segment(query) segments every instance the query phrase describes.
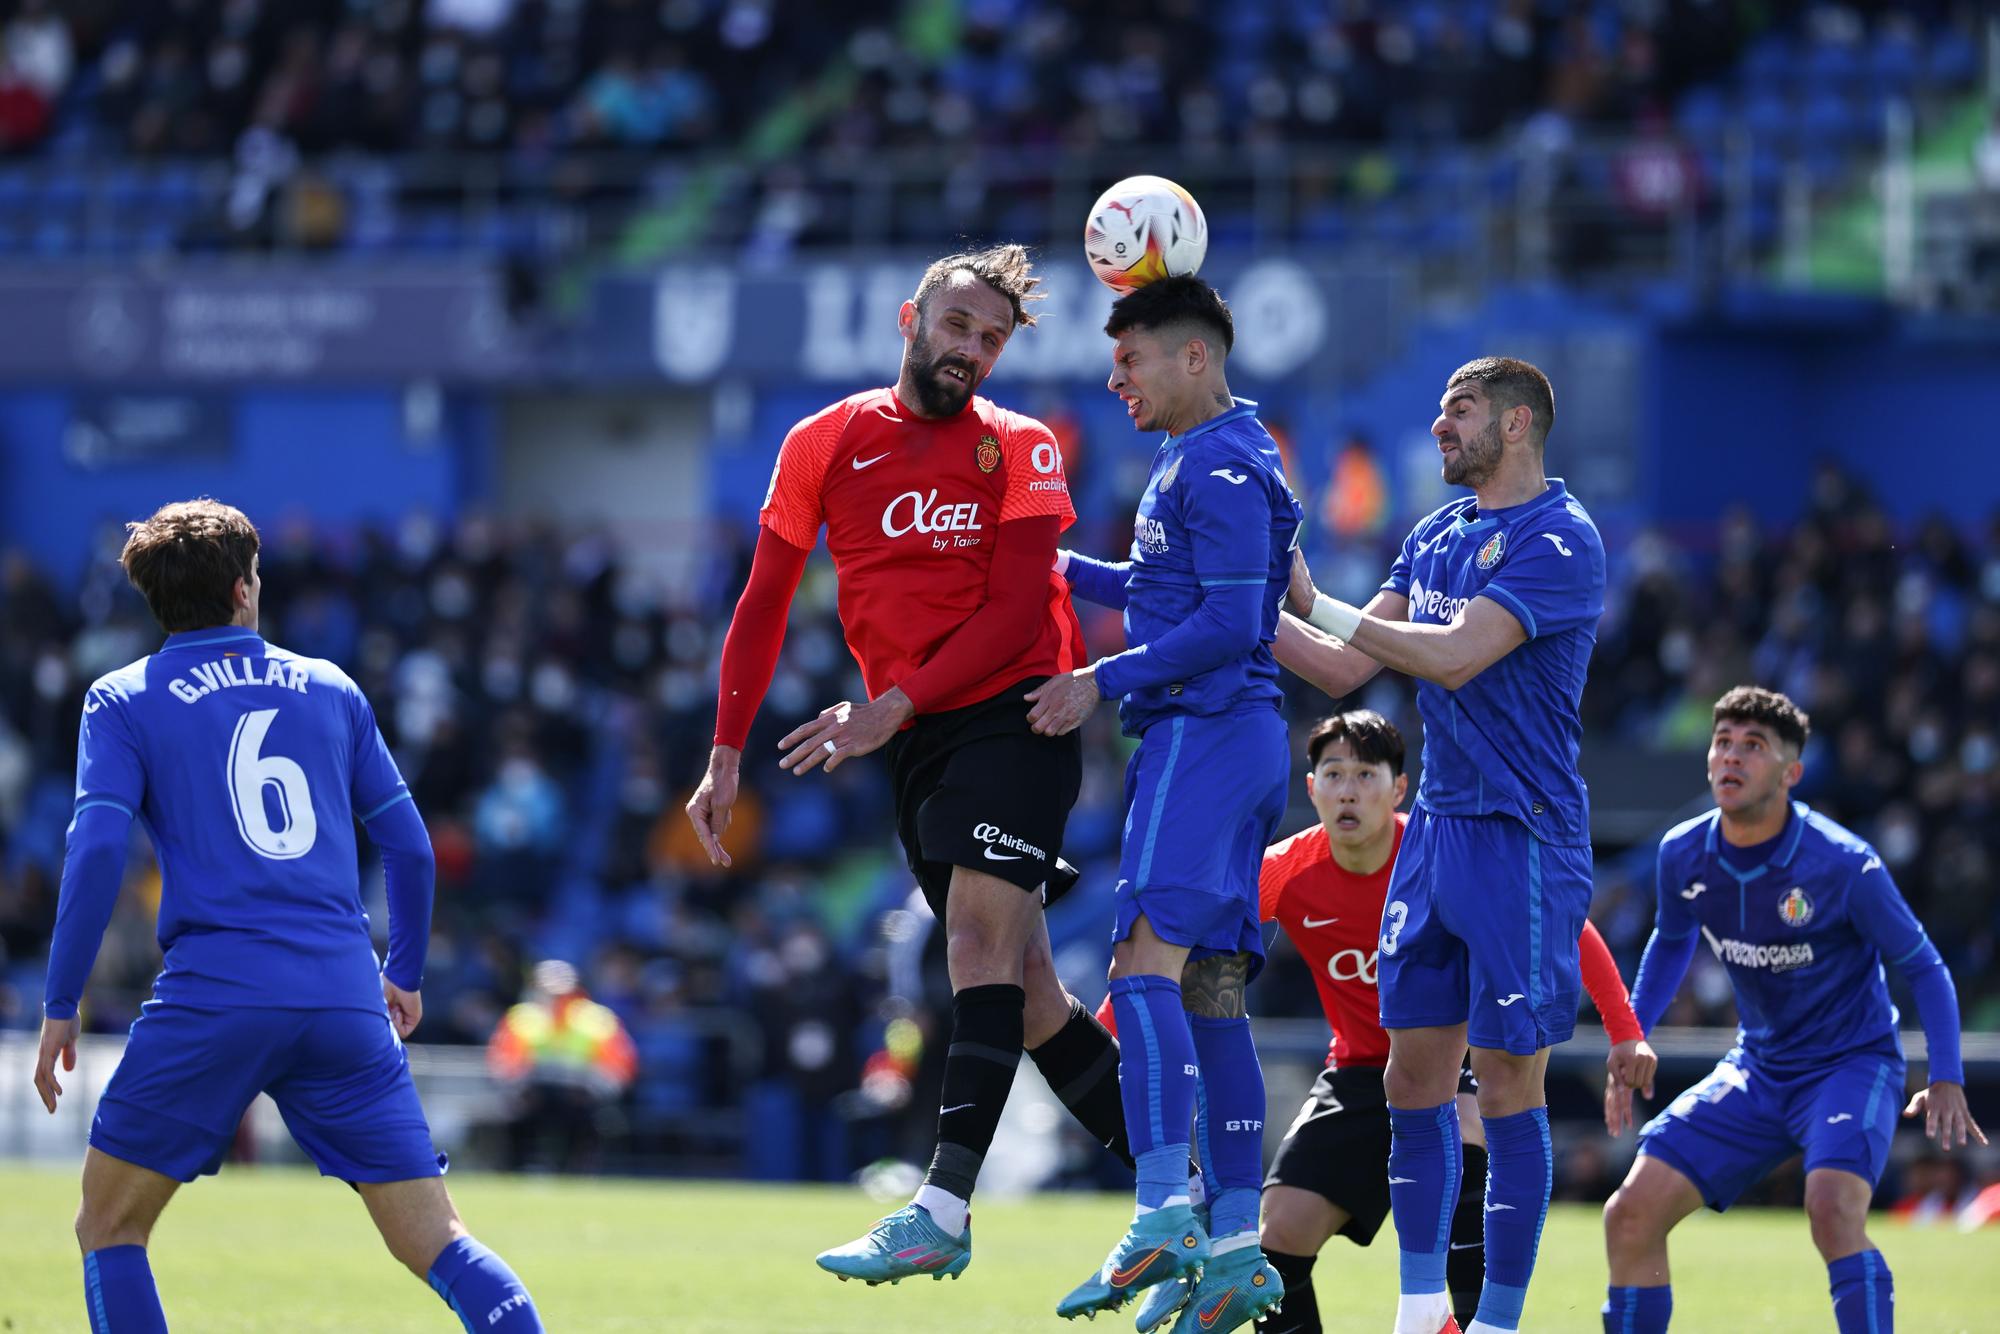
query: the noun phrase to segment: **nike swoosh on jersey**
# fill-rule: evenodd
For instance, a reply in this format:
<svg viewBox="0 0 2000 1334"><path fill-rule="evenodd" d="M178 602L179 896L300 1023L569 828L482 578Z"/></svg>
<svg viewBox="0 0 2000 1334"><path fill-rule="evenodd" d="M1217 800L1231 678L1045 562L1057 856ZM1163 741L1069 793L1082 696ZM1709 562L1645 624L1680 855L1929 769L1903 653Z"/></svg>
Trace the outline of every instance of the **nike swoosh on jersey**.
<svg viewBox="0 0 2000 1334"><path fill-rule="evenodd" d="M892 451L890 451L865 460L858 458L851 459L853 470L860 471L887 458Z"/></svg>
<svg viewBox="0 0 2000 1334"><path fill-rule="evenodd" d="M1407 1178L1400 1178L1391 1176L1388 1180L1388 1184L1415 1184L1415 1179Z"/></svg>
<svg viewBox="0 0 2000 1334"><path fill-rule="evenodd" d="M975 1107L977 1104L969 1101L968 1103L956 1105L949 1107L944 1107L940 1109L940 1115L946 1114Z"/></svg>
<svg viewBox="0 0 2000 1334"><path fill-rule="evenodd" d="M991 860L1021 860L1023 855L999 853L989 846L983 849L984 857Z"/></svg>
<svg viewBox="0 0 2000 1334"><path fill-rule="evenodd" d="M1485 1212L1492 1212L1506 1210L1512 1211L1514 1207L1508 1203L1488 1203L1485 1207Z"/></svg>
<svg viewBox="0 0 2000 1334"><path fill-rule="evenodd" d="M1332 924L1340 920L1337 916L1317 920L1307 917L1302 919L1302 924L1305 928L1312 929Z"/></svg>

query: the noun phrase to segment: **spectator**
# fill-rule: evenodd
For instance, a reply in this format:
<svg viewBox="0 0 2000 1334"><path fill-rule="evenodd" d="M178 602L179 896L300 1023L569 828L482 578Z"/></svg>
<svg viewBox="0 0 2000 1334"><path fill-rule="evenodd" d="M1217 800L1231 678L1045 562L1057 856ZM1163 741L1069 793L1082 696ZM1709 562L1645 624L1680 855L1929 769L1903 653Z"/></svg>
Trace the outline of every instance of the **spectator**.
<svg viewBox="0 0 2000 1334"><path fill-rule="evenodd" d="M597 1169L606 1112L631 1086L638 1070L634 1044L615 1012L587 997L573 965L554 959L536 965L529 993L503 1017L487 1045L488 1067L507 1090L512 1106L508 1129L509 1167L579 1172Z"/></svg>

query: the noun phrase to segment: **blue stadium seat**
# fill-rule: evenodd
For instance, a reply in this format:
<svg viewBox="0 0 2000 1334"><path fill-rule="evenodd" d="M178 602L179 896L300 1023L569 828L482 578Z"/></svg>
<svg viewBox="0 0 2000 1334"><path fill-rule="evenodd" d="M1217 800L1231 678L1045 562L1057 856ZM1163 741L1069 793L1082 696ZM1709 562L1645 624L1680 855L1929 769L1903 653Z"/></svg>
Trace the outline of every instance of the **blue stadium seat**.
<svg viewBox="0 0 2000 1334"><path fill-rule="evenodd" d="M1725 137L1729 118L1727 104L1722 91L1711 85L1704 85L1689 90L1680 100L1675 112L1675 123L1681 134L1698 149L1721 146Z"/></svg>
<svg viewBox="0 0 2000 1334"><path fill-rule="evenodd" d="M1980 72L1980 60L1977 46L1966 33L1951 28L1936 35L1926 56L1925 64L1927 81L1942 88L1957 89L1975 81Z"/></svg>

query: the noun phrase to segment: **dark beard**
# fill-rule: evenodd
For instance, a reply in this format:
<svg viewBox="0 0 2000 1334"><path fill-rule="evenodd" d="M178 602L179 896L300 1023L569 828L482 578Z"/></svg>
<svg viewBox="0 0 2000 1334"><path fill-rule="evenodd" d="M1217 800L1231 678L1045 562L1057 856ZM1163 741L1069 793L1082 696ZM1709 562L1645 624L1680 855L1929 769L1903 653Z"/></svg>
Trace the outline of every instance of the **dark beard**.
<svg viewBox="0 0 2000 1334"><path fill-rule="evenodd" d="M1472 440L1461 439L1456 458L1447 460L1443 466L1443 480L1450 485L1476 488L1489 480L1497 473L1504 452L1497 418Z"/></svg>
<svg viewBox="0 0 2000 1334"><path fill-rule="evenodd" d="M907 351L905 358L906 377L918 402L912 405L926 418L943 418L955 415L967 406L976 388L977 367L955 354L935 354L920 332ZM942 372L947 365L967 372L968 380L963 384L945 377Z"/></svg>

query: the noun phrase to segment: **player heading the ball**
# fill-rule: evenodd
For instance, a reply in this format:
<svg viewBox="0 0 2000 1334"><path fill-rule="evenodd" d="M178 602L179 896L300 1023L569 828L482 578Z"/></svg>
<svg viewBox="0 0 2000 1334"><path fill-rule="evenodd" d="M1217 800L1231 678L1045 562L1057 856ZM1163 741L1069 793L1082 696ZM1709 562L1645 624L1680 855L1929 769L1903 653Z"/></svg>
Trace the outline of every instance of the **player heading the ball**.
<svg viewBox="0 0 2000 1334"><path fill-rule="evenodd" d="M897 317L905 348L896 385L854 394L801 421L787 434L775 466L748 581L722 649L717 725L707 774L686 809L712 860L730 865L724 839L738 790L742 750L778 660L790 602L823 524L838 580L838 616L871 698L835 704L779 741L781 767L798 776L888 747L898 832L912 873L946 932L953 1011L934 1157L912 1204L879 1221L865 1237L817 1257L829 1272L874 1283L963 1272L970 1259L969 1200L1025 1048L1091 1135L1127 1161L1114 1041L1055 976L1042 910L1077 878L1059 851L1083 773L1079 739L1035 734L1021 692L1083 661L1082 636L1065 583L1051 570L1059 533L1074 521L1061 454L1049 428L976 395L1017 328L1032 324L1040 280L1020 245L945 256L928 267Z"/></svg>

